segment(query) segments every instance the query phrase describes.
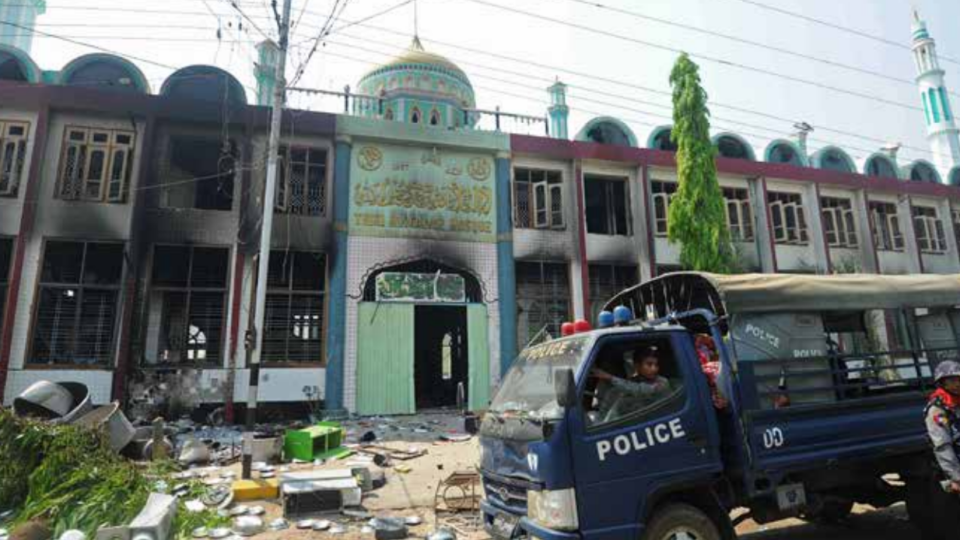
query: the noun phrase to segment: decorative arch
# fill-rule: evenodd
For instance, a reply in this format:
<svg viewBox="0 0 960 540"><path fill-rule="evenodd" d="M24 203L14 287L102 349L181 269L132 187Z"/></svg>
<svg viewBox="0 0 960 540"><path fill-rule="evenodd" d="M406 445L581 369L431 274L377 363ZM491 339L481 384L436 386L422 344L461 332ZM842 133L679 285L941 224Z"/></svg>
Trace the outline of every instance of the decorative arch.
<svg viewBox="0 0 960 540"><path fill-rule="evenodd" d="M651 133L647 141L647 148L665 151L675 152L678 149L671 139L672 133L672 125L663 125L655 128Z"/></svg>
<svg viewBox="0 0 960 540"><path fill-rule="evenodd" d="M0 44L0 80L17 81L31 83L40 83L42 79L42 73L38 66L27 53L17 48L11 46Z"/></svg>
<svg viewBox="0 0 960 540"><path fill-rule="evenodd" d="M918 159L913 162L904 169L904 179L914 182L935 183L942 183L941 177L935 166L926 160Z"/></svg>
<svg viewBox="0 0 960 540"><path fill-rule="evenodd" d="M414 106L411 111L410 122L414 124L418 124L422 122L423 116L421 111L418 106Z"/></svg>
<svg viewBox="0 0 960 540"><path fill-rule="evenodd" d="M794 142L784 139L776 139L767 146L764 152L764 161L770 163L788 164L800 167L808 166L808 160L799 146Z"/></svg>
<svg viewBox="0 0 960 540"><path fill-rule="evenodd" d="M856 173L856 168L854 162L846 152L835 146L828 146L822 148L813 155L812 160L813 167L819 169L847 173Z"/></svg>
<svg viewBox="0 0 960 540"><path fill-rule="evenodd" d="M590 120L578 133L574 140L585 142L593 142L601 144L610 144L624 146L637 147L637 138L633 131L623 122L615 118L606 116L602 116Z"/></svg>
<svg viewBox="0 0 960 540"><path fill-rule="evenodd" d="M238 80L229 73L217 67L205 65L193 65L178 70L169 76L164 82L161 88L160 94L166 96L175 96L198 100L220 102L226 96L229 104L238 106L247 104L246 92Z"/></svg>
<svg viewBox="0 0 960 540"><path fill-rule="evenodd" d="M949 171L948 178L948 184L952 186L960 187L960 166L956 166Z"/></svg>
<svg viewBox="0 0 960 540"><path fill-rule="evenodd" d="M881 153L874 153L868 157L863 166L863 174L869 177L899 179L899 170L893 159L886 155Z"/></svg>
<svg viewBox="0 0 960 540"><path fill-rule="evenodd" d="M756 161L755 153L751 145L742 137L734 133L725 132L715 135L712 139L712 143L717 149L720 156L732 159L741 159L749 161Z"/></svg>
<svg viewBox="0 0 960 540"><path fill-rule="evenodd" d="M394 112L392 108L393 107L387 107L384 115L384 119L387 120L391 121L395 119L394 116Z"/></svg>
<svg viewBox="0 0 960 540"><path fill-rule="evenodd" d="M112 54L94 53L79 57L68 63L61 71L59 75L59 83L65 85L86 87L107 88L144 93L150 93L149 83L141 70L127 59Z"/></svg>
<svg viewBox="0 0 960 540"><path fill-rule="evenodd" d="M439 126L441 123L441 116L438 110L434 108L431 111L429 119L429 124L432 126Z"/></svg>
<svg viewBox="0 0 960 540"><path fill-rule="evenodd" d="M454 265L441 259L415 256L387 262L370 269L362 278L361 283L360 298L364 301L376 301L376 277L385 272L402 272L432 274L442 273L457 274L464 278L465 284L466 302L475 303L489 302L486 298L486 288L484 282L471 270Z"/></svg>

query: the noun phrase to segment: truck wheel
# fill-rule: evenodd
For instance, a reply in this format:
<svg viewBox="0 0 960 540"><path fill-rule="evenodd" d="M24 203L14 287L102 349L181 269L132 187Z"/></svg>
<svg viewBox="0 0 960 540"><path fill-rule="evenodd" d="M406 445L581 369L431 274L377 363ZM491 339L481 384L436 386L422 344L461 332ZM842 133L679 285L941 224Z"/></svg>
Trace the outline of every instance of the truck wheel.
<svg viewBox="0 0 960 540"><path fill-rule="evenodd" d="M924 540L951 540L955 538L956 532L960 527L960 497L945 493L935 479L930 477L917 477L908 481L906 506L911 523L921 531Z"/></svg>
<svg viewBox="0 0 960 540"><path fill-rule="evenodd" d="M839 523L846 519L851 513L854 506L854 502L849 500L832 498L824 501L821 507L817 512L803 515L803 519L811 522L830 525L834 525Z"/></svg>
<svg viewBox="0 0 960 540"><path fill-rule="evenodd" d="M657 513L650 522L649 526L643 536L643 540L721 540L721 535L717 527L707 514L692 506L685 504L672 504Z"/></svg>

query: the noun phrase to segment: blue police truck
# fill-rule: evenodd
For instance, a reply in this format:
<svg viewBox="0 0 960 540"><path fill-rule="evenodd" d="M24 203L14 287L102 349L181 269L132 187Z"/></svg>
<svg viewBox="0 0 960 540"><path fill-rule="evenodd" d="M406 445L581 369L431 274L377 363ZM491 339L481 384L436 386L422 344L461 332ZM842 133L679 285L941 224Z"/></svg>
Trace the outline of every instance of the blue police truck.
<svg viewBox="0 0 960 540"><path fill-rule="evenodd" d="M960 506L940 489L922 415L937 362L957 358L960 338L960 276L815 276L764 274L725 276L700 273L673 273L627 289L608 302L597 328L526 347L506 374L481 426L481 471L485 495L481 505L485 529L496 539L531 537L543 540L607 539L696 540L732 539L738 521L749 518L761 524L789 517L826 522L844 519L856 502L883 508L905 500L911 519L932 538L957 538L956 529L948 532L943 509ZM729 516L737 508L747 509L736 520Z"/></svg>

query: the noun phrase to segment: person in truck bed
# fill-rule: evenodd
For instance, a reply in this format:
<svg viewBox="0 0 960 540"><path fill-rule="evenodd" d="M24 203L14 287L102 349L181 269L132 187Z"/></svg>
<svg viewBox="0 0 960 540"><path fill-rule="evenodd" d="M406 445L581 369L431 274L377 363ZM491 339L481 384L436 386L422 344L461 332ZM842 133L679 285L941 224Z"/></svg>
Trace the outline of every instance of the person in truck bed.
<svg viewBox="0 0 960 540"><path fill-rule="evenodd" d="M633 373L626 378L620 378L598 368L592 370L592 375L601 381L605 382L599 405L599 418L605 423L624 416L631 411L641 409L667 395L672 390L668 379L660 375L659 359L654 348L647 348L635 352L633 360Z"/></svg>
<svg viewBox="0 0 960 540"><path fill-rule="evenodd" d="M935 380L937 388L931 395L926 411L926 425L938 466L943 476L942 480L945 491L960 495L960 363L950 360L940 362L935 371Z"/></svg>

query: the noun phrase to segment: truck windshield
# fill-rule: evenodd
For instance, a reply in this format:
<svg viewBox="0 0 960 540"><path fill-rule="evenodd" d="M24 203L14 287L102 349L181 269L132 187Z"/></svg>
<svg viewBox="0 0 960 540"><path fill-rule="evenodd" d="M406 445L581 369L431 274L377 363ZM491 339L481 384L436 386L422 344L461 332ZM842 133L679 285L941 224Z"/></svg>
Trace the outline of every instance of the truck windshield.
<svg viewBox="0 0 960 540"><path fill-rule="evenodd" d="M492 412L505 415L512 414L547 420L560 418L562 409L556 400L554 381L558 371L569 368L575 371L582 360L589 339L585 336L548 342L524 350L506 376L490 408Z"/></svg>

